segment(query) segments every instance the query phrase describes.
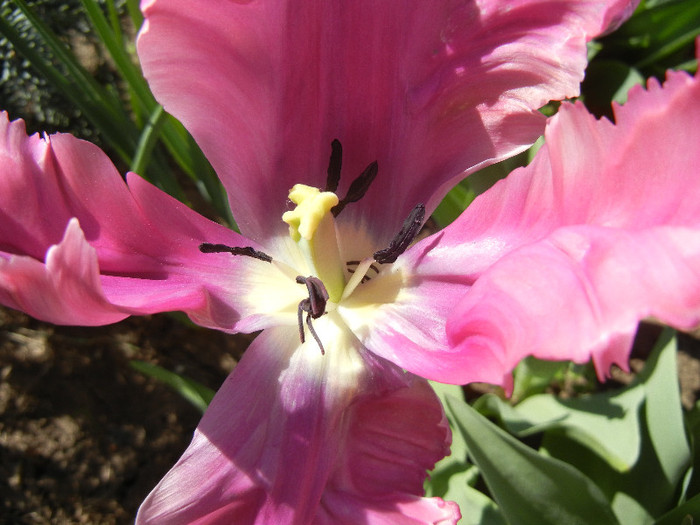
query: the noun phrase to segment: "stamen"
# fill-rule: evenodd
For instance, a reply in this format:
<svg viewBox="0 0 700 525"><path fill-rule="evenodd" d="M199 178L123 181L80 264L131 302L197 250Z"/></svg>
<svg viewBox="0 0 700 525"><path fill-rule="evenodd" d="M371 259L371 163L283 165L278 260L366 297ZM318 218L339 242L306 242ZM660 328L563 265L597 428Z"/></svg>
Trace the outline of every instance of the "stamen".
<svg viewBox="0 0 700 525"><path fill-rule="evenodd" d="M351 275L355 273L362 261L353 260L346 262L347 270ZM376 265L370 264L366 271L372 270L375 272L375 276L379 274L379 269ZM365 274L362 278L361 283L364 283L372 279L370 276Z"/></svg>
<svg viewBox="0 0 700 525"><path fill-rule="evenodd" d="M251 247L232 247L222 244L201 243L199 248L202 253L230 253L233 255L238 255L251 257L266 262L270 263L273 261L272 257L263 252L255 250Z"/></svg>
<svg viewBox="0 0 700 525"><path fill-rule="evenodd" d="M347 204L359 201L365 194L378 173L378 163L375 161L368 165L365 169L352 183L345 197L336 205L331 210L333 216L337 217Z"/></svg>
<svg viewBox="0 0 700 525"><path fill-rule="evenodd" d="M341 174L342 160L342 145L338 139L334 139L331 144L332 149L327 172L327 180L325 190L327 192L335 192L338 186Z"/></svg>
<svg viewBox="0 0 700 525"><path fill-rule="evenodd" d="M301 343L305 343L305 338L303 322L303 313L307 312L306 322L310 332L319 346L322 355L325 355L325 351L321 341L312 324L312 319L317 319L324 315L329 295L322 281L316 277L310 276L305 278L300 275L295 278L297 283L306 285L309 297L299 302L298 309L298 324Z"/></svg>
<svg viewBox="0 0 700 525"><path fill-rule="evenodd" d="M373 254L374 260L381 264L392 263L408 248L419 232L421 228L425 214L425 206L419 203L410 213L399 232L391 241L388 247L378 251Z"/></svg>
<svg viewBox="0 0 700 525"><path fill-rule="evenodd" d="M321 354L325 356L325 351L323 345L312 324L311 320L313 316L307 315L306 322L310 332L321 350ZM303 333L303 327L300 333L304 334ZM302 343L305 341L302 337Z"/></svg>
<svg viewBox="0 0 700 525"><path fill-rule="evenodd" d="M358 263L354 271L350 272L352 275L345 286L341 300L341 301L350 296L359 284L366 282L366 273L370 268L374 268L377 273L379 273L378 268L373 264L375 261L371 256L361 261L351 261L348 264L357 262Z"/></svg>

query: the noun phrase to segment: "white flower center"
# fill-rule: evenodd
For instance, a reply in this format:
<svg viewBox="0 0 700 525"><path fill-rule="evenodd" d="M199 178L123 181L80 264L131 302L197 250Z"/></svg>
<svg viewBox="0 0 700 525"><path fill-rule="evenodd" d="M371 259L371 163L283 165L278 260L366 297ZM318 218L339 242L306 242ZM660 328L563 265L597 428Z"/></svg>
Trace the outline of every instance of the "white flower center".
<svg viewBox="0 0 700 525"><path fill-rule="evenodd" d="M282 218L289 226L289 233L269 240L270 255L250 247L230 247L225 245L204 243L199 248L204 253L227 253L245 257L234 276L247 291L242 297L241 312L245 320L237 329L250 332L275 326L297 326L302 346L308 350L314 347L318 356L325 355L325 346L336 347L340 344L362 345L385 315L391 316L395 305L403 303L410 291L401 264L393 264L408 247L420 229L425 211L424 205L419 204L412 210L401 229L385 249L376 252L377 244L364 223L336 222L335 218L348 202L354 202L361 197L362 191L352 189L342 201L332 192L298 184L290 190L289 199L296 204L295 209L284 213ZM366 171L371 175L377 170L374 162ZM341 327L344 334L340 339L337 332Z"/></svg>
<svg viewBox="0 0 700 525"><path fill-rule="evenodd" d="M338 205L339 198L333 193L297 183L290 191L289 199L296 204L295 209L284 213L282 218L289 226L290 239L294 244L288 248L298 253L291 259L304 260L301 266L290 265L300 272L295 277L295 286L303 295L297 306L297 319L302 340L309 331L324 351L324 321L320 318L326 314L332 315L334 324L340 321L336 312L340 304L352 303L364 311L370 321L372 307L364 301L348 301L360 285L378 277L383 268L372 256L373 243L362 227L351 228L338 228L333 215L333 208ZM345 261L343 255L362 255ZM396 296L396 291L385 294L389 300ZM392 289L398 285L397 279L392 279ZM375 304L376 294L372 294L371 304ZM327 301L323 296L323 292L327 292ZM318 320L318 332L314 327ZM290 275L290 268L285 272Z"/></svg>
<svg viewBox="0 0 700 525"><path fill-rule="evenodd" d="M367 281L380 272L381 265L371 256L358 260L342 262L339 244L340 233L337 229L332 210L340 202L334 192L322 192L316 188L297 183L290 191L288 198L297 205L294 210L284 213L282 219L289 224L290 236L296 243L312 271L312 275L323 281L331 302L338 303L351 295L358 285ZM353 237L352 242L358 232L345 232L346 236Z"/></svg>

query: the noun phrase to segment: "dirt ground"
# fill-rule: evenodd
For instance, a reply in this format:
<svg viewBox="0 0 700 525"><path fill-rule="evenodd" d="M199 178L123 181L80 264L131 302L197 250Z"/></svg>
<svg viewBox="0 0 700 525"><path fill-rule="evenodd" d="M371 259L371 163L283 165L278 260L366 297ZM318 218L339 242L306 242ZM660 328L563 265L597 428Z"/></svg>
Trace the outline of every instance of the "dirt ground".
<svg viewBox="0 0 700 525"><path fill-rule="evenodd" d="M144 360L181 373L214 389L218 388L247 344L249 338L232 336L184 324L166 315L128 320L110 327L92 328L58 327L39 322L15 311L0 309L0 524L57 524L80 523L105 525L131 523L139 504L185 449L200 417L199 412L168 387L133 370L129 365L129 359Z"/></svg>
<svg viewBox="0 0 700 525"><path fill-rule="evenodd" d="M200 416L197 410L172 390L130 368L129 359L144 360L175 371L216 389L234 366L250 338L231 336L185 324L168 315L131 319L109 327L91 328L58 327L39 322L15 311L0 309L0 524L131 524L140 502L185 449ZM700 388L700 353L697 340L682 336L679 367L685 406L693 405ZM640 344L632 367L640 367L649 344Z"/></svg>

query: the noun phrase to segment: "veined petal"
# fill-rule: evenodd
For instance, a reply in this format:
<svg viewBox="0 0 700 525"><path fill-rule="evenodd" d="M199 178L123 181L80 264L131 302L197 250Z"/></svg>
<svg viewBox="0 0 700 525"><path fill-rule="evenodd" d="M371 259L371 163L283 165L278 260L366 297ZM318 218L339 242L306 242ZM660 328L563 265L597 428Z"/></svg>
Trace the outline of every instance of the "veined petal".
<svg viewBox="0 0 700 525"><path fill-rule="evenodd" d="M111 304L104 296L99 279L99 271L96 252L85 240L77 220L72 218L67 227L65 237L60 243L51 247L47 252L45 264L31 257L19 256L0 257L0 274L2 282L0 286L0 303L25 312L34 317L51 321L57 324L66 324L77 323L85 325L98 325L116 322L130 315Z"/></svg>
<svg viewBox="0 0 700 525"><path fill-rule="evenodd" d="M226 0L146 0L142 5L146 19L138 43L140 61L155 95L193 134L225 184L236 220L244 233L260 242L283 231L279 218L285 209L288 189L297 182L324 188L331 141L337 137L344 147L340 195L368 164L377 160L380 173L360 204L348 206L340 220L373 225L379 245L388 241L416 203L426 203L429 214L456 179L470 171L525 149L541 134L545 120L536 110L549 100L576 95L586 61L585 42L625 15L636 1L488 1L380 2L365 0L348 4L335 1L284 2L268 0L237 2Z"/></svg>
<svg viewBox="0 0 700 525"><path fill-rule="evenodd" d="M406 387L387 392L380 397L366 396L353 407L348 429L346 454L339 462L331 486L325 492L317 520L319 524L342 524L353 525L360 523L444 524L457 522L460 517L457 505L440 499L421 497L426 470L431 469L438 458L449 454L450 434L446 418L437 408L435 395L428 383L408 375Z"/></svg>
<svg viewBox="0 0 700 525"><path fill-rule="evenodd" d="M269 271L267 263L227 254L203 254L198 249L202 242L257 246L235 233L204 218L133 174L127 186L105 154L96 146L63 133L40 139L38 135L27 137L22 121L10 122L4 112L0 117L0 255L0 302L54 323L93 325L115 322L129 315L181 309L201 324L233 331L242 317L256 313L252 289L260 272Z"/></svg>
<svg viewBox="0 0 700 525"><path fill-rule="evenodd" d="M405 505L409 515L428 516L435 521L452 513L454 524L459 514L452 506L433 500L417 501L427 469L446 453L449 433L440 404L426 383L402 371L365 353L351 336L337 337L322 356L314 340L300 346L295 328L273 328L265 331L256 339L210 405L188 450L142 505L136 523L224 523L239 522L263 524L290 523L330 523L326 520L347 510L339 505L345 500L365 498L366 522L361 511L353 523L370 523L374 507L397 513ZM390 443L395 440L396 447L414 454L397 464L389 462ZM334 325L331 313L318 328L326 339L344 329ZM378 465L387 466L387 471L370 470Z"/></svg>
<svg viewBox="0 0 700 525"><path fill-rule="evenodd" d="M474 363L481 363L469 372L469 380L508 384L506 375L526 354L553 360L569 359L586 363L592 356L602 379L608 372L612 363L627 369L627 358L638 322L642 318L654 318L681 328L690 329L700 323L700 235L697 228L655 228L635 232L583 226L558 229L549 239L523 248L505 257L478 280L456 312L449 326L450 334L458 344L457 349L472 355Z"/></svg>
<svg viewBox="0 0 700 525"><path fill-rule="evenodd" d="M419 273L419 265L413 266L415 259L401 256L391 267L360 287L339 307L339 311L350 328L368 349L386 359L409 371L422 377L446 383L460 383L463 369L468 365L462 353L456 351L448 344L445 328L445 321L450 315L455 305L468 290L469 278L459 276L449 279L443 279L438 275L423 275Z"/></svg>
<svg viewBox="0 0 700 525"><path fill-rule="evenodd" d="M551 198L549 186L543 181L532 182L531 178L509 178L508 184L498 184L474 202L467 211L451 226L417 243L406 251L391 267L358 289L340 308L344 319L366 346L379 355L420 376L444 383L462 384L466 382L466 370L473 372L473 357L462 352L449 344L444 321L451 316L456 305L478 278L505 254L526 244L543 238L551 231L557 212L541 204Z"/></svg>
<svg viewBox="0 0 700 525"><path fill-rule="evenodd" d="M670 73L663 88L651 80L647 90L633 89L625 106L615 107L616 125L589 115L581 104L563 106L547 127L545 144L531 165L514 173L480 198L478 207L468 209L445 234L454 238L462 236L464 247L453 254L452 264L459 267L472 246L466 225L480 222L473 214L490 206L503 210L494 199L522 190L524 203L533 194L538 194L538 205L522 204L518 222L505 210L488 233L491 241L490 266L482 270L446 326L451 344L473 362L472 366L464 369L464 381L484 381L508 384L510 370L524 356L585 361L592 356L601 377L607 374L612 363L625 367L637 321L650 317L686 330L700 324L700 202L693 197L700 189L700 82L684 73ZM438 267L437 254L431 254L433 270Z"/></svg>

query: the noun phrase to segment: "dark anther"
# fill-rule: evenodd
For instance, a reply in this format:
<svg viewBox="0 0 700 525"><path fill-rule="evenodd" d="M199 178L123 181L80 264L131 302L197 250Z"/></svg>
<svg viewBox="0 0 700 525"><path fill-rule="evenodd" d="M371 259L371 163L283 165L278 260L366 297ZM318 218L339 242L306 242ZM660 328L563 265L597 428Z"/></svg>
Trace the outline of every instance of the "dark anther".
<svg viewBox="0 0 700 525"><path fill-rule="evenodd" d="M335 206L331 210L334 217L337 217L347 204L359 201L365 194L378 173L378 163L374 161L366 167L364 171L353 181L345 197Z"/></svg>
<svg viewBox="0 0 700 525"><path fill-rule="evenodd" d="M342 145L338 139L333 139L331 146L332 149L327 172L327 179L325 191L330 192L336 192L339 182L341 173L342 161Z"/></svg>
<svg viewBox="0 0 700 525"><path fill-rule="evenodd" d="M305 343L305 338L303 322L303 313L307 312L306 323L311 333L321 350L323 356L325 351L321 341L312 324L312 319L317 319L324 315L329 295L322 281L316 277L310 276L306 278L300 275L295 278L297 283L306 285L309 297L299 302L298 309L298 324L301 343Z"/></svg>
<svg viewBox="0 0 700 525"><path fill-rule="evenodd" d="M347 270L350 274L354 274L357 267L361 261L355 260L346 262ZM379 268L375 264L371 264L369 268L375 272L375 276L379 274ZM361 280L361 283L364 283L372 279L368 275L364 275Z"/></svg>
<svg viewBox="0 0 700 525"><path fill-rule="evenodd" d="M265 262L272 263L272 257L263 252L255 250L251 247L232 247L220 244L201 243L199 248L202 253L230 253L233 255L237 255L248 256Z"/></svg>
<svg viewBox="0 0 700 525"><path fill-rule="evenodd" d="M366 193L378 172L378 165L376 161L367 166L363 172L352 183L345 197L335 206L331 210L335 218L348 204L360 200ZM338 139L334 139L331 144L331 153L329 161L325 191L336 192L340 181L342 164L342 145Z"/></svg>
<svg viewBox="0 0 700 525"><path fill-rule="evenodd" d="M408 217L404 222L402 227L398 234L392 239L388 247L378 251L373 254L374 260L382 264L387 263L393 263L409 246L419 232L421 228L425 214L425 206L419 203L410 213Z"/></svg>

